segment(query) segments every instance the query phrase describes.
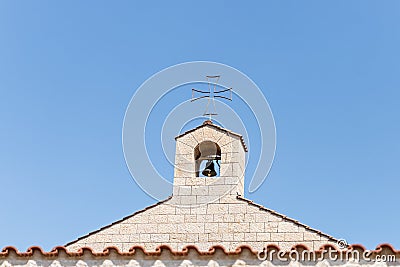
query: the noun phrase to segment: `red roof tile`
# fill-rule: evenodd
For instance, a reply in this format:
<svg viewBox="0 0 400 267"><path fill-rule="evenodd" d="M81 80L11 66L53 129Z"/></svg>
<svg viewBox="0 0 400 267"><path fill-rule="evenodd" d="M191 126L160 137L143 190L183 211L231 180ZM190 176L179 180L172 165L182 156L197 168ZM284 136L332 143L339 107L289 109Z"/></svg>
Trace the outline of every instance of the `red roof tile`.
<svg viewBox="0 0 400 267"><path fill-rule="evenodd" d="M0 253L0 259L15 258L20 258L27 259L35 257L40 257L52 259L57 257L76 258L83 258L92 257L96 258L107 257L111 255L115 255L121 257L128 257L135 258L135 256L142 255L152 257L158 257L167 254L174 257L184 257L196 254L200 257L205 256L211 256L222 253L222 255L229 256L240 256L244 253L247 253L256 257L259 252L254 250L249 246L243 245L238 247L233 251L228 251L222 246L218 245L210 247L208 251L201 251L194 245L185 246L181 251L174 250L170 247L165 245L161 245L154 251L147 251L144 247L138 246L134 246L127 252L121 252L117 247L108 247L103 250L103 252L94 252L91 248L87 247L80 248L77 252L68 251L67 248L59 246L54 248L50 252L45 252L42 248L35 246L28 248L26 252L20 252L14 247L4 247ZM343 250L339 250L331 244L325 244L318 249L313 251L318 255L327 256L326 250L337 250L338 254L345 254L349 251L356 250L363 252L367 250L365 247L357 244L349 245L347 249ZM377 246L375 250L370 251L369 257L373 259L378 255L395 255L397 259L400 257L400 250L396 250L389 244L382 244ZM290 249L300 252L305 250L310 251L308 247L302 244L297 244ZM268 254L269 251L280 251L279 247L273 244L266 246L265 250ZM288 256L291 251L287 251L284 255Z"/></svg>

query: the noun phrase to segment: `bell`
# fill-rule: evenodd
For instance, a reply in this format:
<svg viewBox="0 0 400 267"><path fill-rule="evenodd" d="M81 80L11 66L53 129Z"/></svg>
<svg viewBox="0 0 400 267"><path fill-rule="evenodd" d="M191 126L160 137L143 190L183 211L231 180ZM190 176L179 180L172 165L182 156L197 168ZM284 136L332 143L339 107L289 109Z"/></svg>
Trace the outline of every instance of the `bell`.
<svg viewBox="0 0 400 267"><path fill-rule="evenodd" d="M214 164L212 160L208 160L206 164L206 166L202 173L205 176L209 177L213 177L217 175L216 170L215 172Z"/></svg>

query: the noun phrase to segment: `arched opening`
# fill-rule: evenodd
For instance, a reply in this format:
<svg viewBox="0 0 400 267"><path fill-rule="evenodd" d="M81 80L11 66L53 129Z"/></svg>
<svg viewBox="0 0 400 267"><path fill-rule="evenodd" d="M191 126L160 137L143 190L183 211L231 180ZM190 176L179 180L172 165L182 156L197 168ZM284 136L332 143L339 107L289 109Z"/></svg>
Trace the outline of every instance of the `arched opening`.
<svg viewBox="0 0 400 267"><path fill-rule="evenodd" d="M211 141L204 141L197 145L194 150L195 168L196 177L215 177L220 175L220 171L221 151L219 145Z"/></svg>

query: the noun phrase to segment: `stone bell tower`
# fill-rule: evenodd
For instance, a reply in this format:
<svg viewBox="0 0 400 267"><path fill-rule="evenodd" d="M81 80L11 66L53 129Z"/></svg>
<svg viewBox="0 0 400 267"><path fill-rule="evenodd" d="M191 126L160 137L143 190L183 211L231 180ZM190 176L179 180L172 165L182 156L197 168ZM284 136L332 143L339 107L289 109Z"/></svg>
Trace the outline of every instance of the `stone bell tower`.
<svg viewBox="0 0 400 267"><path fill-rule="evenodd" d="M198 205L215 202L222 203L229 203L235 200L237 195L243 196L244 192L244 179L245 161L247 149L242 136L214 124L209 119L201 125L176 137L176 148L174 178L173 198L176 204L185 205Z"/></svg>
<svg viewBox="0 0 400 267"><path fill-rule="evenodd" d="M77 250L83 247L91 247L94 251L103 252L106 247L114 247L127 253L134 246L139 246L148 251L159 251L161 246L167 246L174 250L185 251L187 246L195 246L202 251L210 251L211 247L216 245L225 247L228 251L238 251L238 246L244 245L250 246L255 250L261 251L268 244L278 245L282 250L289 250L294 246L301 243L309 248L316 250L328 242L338 241L330 236L286 216L269 209L244 198L244 182L245 154L247 150L241 135L231 132L206 120L203 124L176 137L176 151L173 196L136 212L122 219L71 242L65 246L70 250Z"/></svg>

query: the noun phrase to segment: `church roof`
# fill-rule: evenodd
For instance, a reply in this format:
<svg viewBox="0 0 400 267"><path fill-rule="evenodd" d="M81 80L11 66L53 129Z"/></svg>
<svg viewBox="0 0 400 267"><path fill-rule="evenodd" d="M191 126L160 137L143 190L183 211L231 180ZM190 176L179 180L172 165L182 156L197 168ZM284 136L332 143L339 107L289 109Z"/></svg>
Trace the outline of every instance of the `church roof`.
<svg viewBox="0 0 400 267"><path fill-rule="evenodd" d="M127 252L121 252L117 247L107 247L101 252L95 252L89 247L84 247L75 252L70 251L65 247L60 246L53 248L50 252L45 252L41 247L35 246L29 247L26 252L19 251L14 247L10 246L3 248L0 252L0 259L14 258L16 257L26 260L32 258L46 258L53 260L58 257L78 259L99 258L106 258L112 255L114 260L116 256L123 258L147 257L156 258L163 256L166 258L188 257L189 255L201 257L206 257L218 255L230 256L241 256L245 254L256 257L258 253L249 246L245 245L238 246L235 251L228 251L223 246L217 245L213 246L207 251L202 251L192 244L185 247L180 251L175 250L166 245L161 245L154 251L147 251L143 246L134 246ZM342 253L347 253L355 250L363 252L369 251L369 258L372 259L382 255L395 255L396 258L400 257L400 250L396 250L392 245L386 243L378 245L374 250L367 250L364 246L357 244L349 245ZM326 244L314 250L318 256L326 257L329 254L325 252L330 249L337 249L333 244ZM307 246L299 244L292 247L292 249L300 252L305 250L312 251ZM279 247L273 244L266 247L266 253L273 250L280 251ZM290 252L288 250L283 257L288 257Z"/></svg>

